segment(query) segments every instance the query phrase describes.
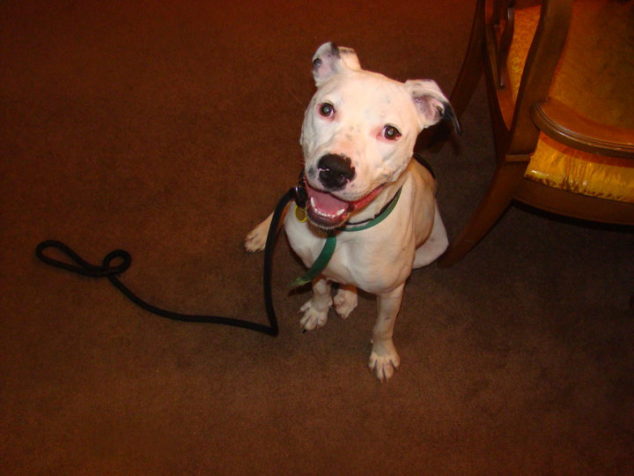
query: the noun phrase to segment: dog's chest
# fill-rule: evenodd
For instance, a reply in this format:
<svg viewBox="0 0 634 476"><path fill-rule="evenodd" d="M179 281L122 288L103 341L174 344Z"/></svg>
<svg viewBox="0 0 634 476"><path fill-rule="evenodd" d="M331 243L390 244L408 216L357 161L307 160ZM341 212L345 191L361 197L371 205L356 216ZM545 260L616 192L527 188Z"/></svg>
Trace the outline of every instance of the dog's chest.
<svg viewBox="0 0 634 476"><path fill-rule="evenodd" d="M388 228L389 223L382 223L371 229L357 232L337 232L335 251L322 274L330 280L343 284L351 284L370 292L376 292L389 287L396 281L403 279L410 273L414 252L414 241L403 236L396 237L392 234L386 234L384 228ZM324 247L326 235L305 222L299 221L295 215L295 205L291 206L285 224L285 230L291 247L307 267L312 266Z"/></svg>

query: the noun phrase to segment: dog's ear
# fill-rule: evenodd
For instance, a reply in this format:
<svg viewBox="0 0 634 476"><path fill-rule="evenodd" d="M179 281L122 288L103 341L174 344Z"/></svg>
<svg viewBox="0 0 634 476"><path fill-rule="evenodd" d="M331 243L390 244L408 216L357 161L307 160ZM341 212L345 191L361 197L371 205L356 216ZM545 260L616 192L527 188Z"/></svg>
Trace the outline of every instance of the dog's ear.
<svg viewBox="0 0 634 476"><path fill-rule="evenodd" d="M411 96L413 100L419 115L421 130L436 124L442 120L446 120L451 122L457 134L461 134L461 127L451 105L435 81L431 80L409 80L405 82L405 87Z"/></svg>
<svg viewBox="0 0 634 476"><path fill-rule="evenodd" d="M332 42L328 42L321 45L314 54L312 61L312 70L314 79L317 87L334 75L346 70L360 70L361 68L356 52L352 49L347 47L339 47Z"/></svg>

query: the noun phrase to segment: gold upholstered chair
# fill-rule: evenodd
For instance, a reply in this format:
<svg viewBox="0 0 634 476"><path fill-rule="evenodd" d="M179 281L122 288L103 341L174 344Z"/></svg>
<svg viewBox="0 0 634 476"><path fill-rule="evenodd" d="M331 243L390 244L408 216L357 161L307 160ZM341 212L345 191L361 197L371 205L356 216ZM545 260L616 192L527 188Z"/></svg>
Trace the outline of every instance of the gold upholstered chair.
<svg viewBox="0 0 634 476"><path fill-rule="evenodd" d="M464 110L484 70L486 80L495 142L497 165L488 189L470 220L439 261L440 266L449 266L463 257L486 233L514 200L551 212L577 218L606 223L634 225L634 6L632 0L560 0L528 1L477 0L469 47L450 100L459 116Z"/></svg>

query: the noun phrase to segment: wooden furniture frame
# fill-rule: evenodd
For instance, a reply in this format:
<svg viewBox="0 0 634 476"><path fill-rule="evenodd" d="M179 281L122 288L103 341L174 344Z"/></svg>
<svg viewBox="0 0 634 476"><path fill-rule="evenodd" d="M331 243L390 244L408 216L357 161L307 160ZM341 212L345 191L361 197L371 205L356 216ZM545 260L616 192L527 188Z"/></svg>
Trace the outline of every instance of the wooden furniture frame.
<svg viewBox="0 0 634 476"><path fill-rule="evenodd" d="M549 88L566 41L571 18L572 0L546 0L542 2L540 19L528 54L516 101L510 88L506 62L513 36L515 1L477 0L476 8L467 53L450 99L458 117L463 113L484 71L485 75L495 141L497 166L486 194L466 226L439 260L439 266L449 266L458 261L480 241L514 200L551 212L581 219L607 223L634 225L634 203L607 200L557 189L529 180L523 176L537 144L540 132L571 147L596 154L634 159L634 131L605 126L581 116L570 107L549 97Z"/></svg>

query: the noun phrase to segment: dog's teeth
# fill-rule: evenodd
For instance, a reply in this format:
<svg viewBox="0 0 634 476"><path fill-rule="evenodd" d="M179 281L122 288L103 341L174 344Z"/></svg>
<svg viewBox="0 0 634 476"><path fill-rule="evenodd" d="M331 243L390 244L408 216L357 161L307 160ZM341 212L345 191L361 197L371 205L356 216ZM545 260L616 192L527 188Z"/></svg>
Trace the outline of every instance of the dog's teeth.
<svg viewBox="0 0 634 476"><path fill-rule="evenodd" d="M314 212L320 216L325 218L332 219L338 218L342 216L345 212L345 209L338 210L337 212L333 214L324 212L324 211L314 208Z"/></svg>

